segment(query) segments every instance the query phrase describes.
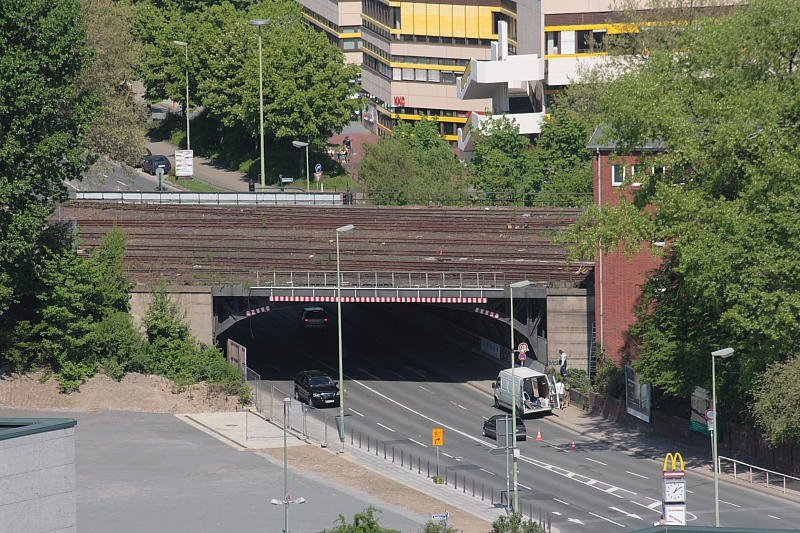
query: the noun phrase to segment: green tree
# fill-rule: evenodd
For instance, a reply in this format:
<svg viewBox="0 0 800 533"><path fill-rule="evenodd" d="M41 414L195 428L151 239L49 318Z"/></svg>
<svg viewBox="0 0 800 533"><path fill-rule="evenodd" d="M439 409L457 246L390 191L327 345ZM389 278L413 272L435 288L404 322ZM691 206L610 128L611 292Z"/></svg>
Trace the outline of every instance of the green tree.
<svg viewBox="0 0 800 533"><path fill-rule="evenodd" d="M436 522L430 521L426 523L422 533L458 533L458 530L452 526L446 525L446 522L440 521Z"/></svg>
<svg viewBox="0 0 800 533"><path fill-rule="evenodd" d="M379 525L378 520L374 513L381 512L375 508L370 506L365 510L355 514L352 523L349 523L344 515L339 515L337 520L338 524L335 528L323 530L321 533L400 533L398 530L385 528Z"/></svg>
<svg viewBox="0 0 800 533"><path fill-rule="evenodd" d="M611 83L597 97L609 134L624 152L655 138L668 142L668 151L646 162L667 171L641 177L643 184L632 202L623 202L616 208L593 208L573 235L577 248L588 254L601 241L607 250L620 246L629 250L654 237L667 242L664 262L643 289L639 324L630 331L639 344L640 355L636 364L645 379L670 394L687 395L697 385L710 388L710 352L726 344L736 348L737 356L717 366L720 408L741 420L749 417L748 403L757 379L771 364L786 360L787 349L800 341L800 294L796 272L800 267L800 165L800 155L796 56L800 53L800 11L779 0L752 0L745 9L733 9L728 16L696 20L682 31L675 47L682 52L655 51Z"/></svg>
<svg viewBox="0 0 800 533"><path fill-rule="evenodd" d="M795 443L800 441L800 380L800 356L795 355L786 361L773 363L756 381L752 397L753 402L752 411L758 427L762 429L767 439L773 443Z"/></svg>
<svg viewBox="0 0 800 533"><path fill-rule="evenodd" d="M371 198L378 204L404 205L416 203L454 203L463 197L466 187L463 167L457 160L450 147L439 135L436 122L431 120L421 120L412 124L402 123L397 126L392 135L383 138L373 145L367 145L361 171Z"/></svg>
<svg viewBox="0 0 800 533"><path fill-rule="evenodd" d="M471 184L479 191L485 191L488 195L488 200L503 203L512 203L519 200L527 192L537 192L541 187L541 174L532 174L531 159L529 150L530 142L528 138L519 134L519 128L515 121L503 116L498 119L485 122L477 134L474 154L470 163L469 170Z"/></svg>
<svg viewBox="0 0 800 533"><path fill-rule="evenodd" d="M546 531L542 526L537 523L530 520L525 520L521 513L516 513L509 516L502 516L493 522L491 533L545 533Z"/></svg>
<svg viewBox="0 0 800 533"><path fill-rule="evenodd" d="M93 154L106 156L133 165L141 160L145 147L146 113L143 105L135 101L131 86L135 78L133 71L141 53L141 46L131 34L134 10L130 4L113 0L81 0L81 6L87 18L87 44L93 53L93 60L77 81L79 90L94 94L102 106L102 111L96 114L88 128L82 145Z"/></svg>
<svg viewBox="0 0 800 533"><path fill-rule="evenodd" d="M41 242L53 204L67 196L62 182L78 178L87 165L80 143L86 125L96 108L95 99L77 90L76 82L89 63L91 55L85 44L86 28L78 0L10 0L0 3L0 41L3 51L0 55L0 142L0 324L8 321L15 324L20 317L6 315L12 305L25 299L37 284L33 275L44 256Z"/></svg>

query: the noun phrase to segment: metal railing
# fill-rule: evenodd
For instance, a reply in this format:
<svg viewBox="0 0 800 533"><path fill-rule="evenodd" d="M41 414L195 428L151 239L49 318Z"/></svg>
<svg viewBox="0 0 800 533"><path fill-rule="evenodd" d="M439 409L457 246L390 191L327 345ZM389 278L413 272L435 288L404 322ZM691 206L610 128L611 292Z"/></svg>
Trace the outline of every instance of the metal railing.
<svg viewBox="0 0 800 533"><path fill-rule="evenodd" d="M166 204L189 205L343 205L342 194L338 192L229 192L171 192L101 191L77 191L74 196L76 200L87 201L102 201L129 204Z"/></svg>
<svg viewBox="0 0 800 533"><path fill-rule="evenodd" d="M342 271L342 288L401 288L405 289L472 288L478 289L487 288L504 288L509 282L503 272L389 272L365 271ZM311 289L316 288L336 288L336 271L301 271L263 272L255 271L257 286L264 288L281 288L294 287Z"/></svg>
<svg viewBox="0 0 800 533"><path fill-rule="evenodd" d="M731 475L736 479L741 479L756 484L762 484L769 488L774 488L780 490L784 493L790 492L800 492L800 478L763 468L741 461L735 459L722 456L718 456L719 464L719 472Z"/></svg>

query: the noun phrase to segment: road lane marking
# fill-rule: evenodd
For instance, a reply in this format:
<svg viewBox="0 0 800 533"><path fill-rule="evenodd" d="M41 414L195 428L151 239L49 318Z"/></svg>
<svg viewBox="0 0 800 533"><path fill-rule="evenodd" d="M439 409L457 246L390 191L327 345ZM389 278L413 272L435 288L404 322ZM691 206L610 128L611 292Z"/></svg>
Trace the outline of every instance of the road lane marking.
<svg viewBox="0 0 800 533"><path fill-rule="evenodd" d="M645 479L649 479L648 477L634 472L628 471L625 472L631 475Z"/></svg>
<svg viewBox="0 0 800 533"><path fill-rule="evenodd" d="M639 506L650 511L657 513L661 512L657 510L653 507L660 505L661 502L655 502L649 505L650 506L640 503L633 500L628 500L633 504Z"/></svg>
<svg viewBox="0 0 800 533"><path fill-rule="evenodd" d="M612 506L608 508L615 511L616 511L627 516L628 517L635 518L640 520L644 519L638 515L634 513L628 513L628 512L613 506Z"/></svg>
<svg viewBox="0 0 800 533"><path fill-rule="evenodd" d="M551 511L551 513L557 516L561 516L561 513L557 511Z"/></svg>
<svg viewBox="0 0 800 533"><path fill-rule="evenodd" d="M443 455L447 457L452 459L454 457L448 453L444 452L442 452L442 456Z"/></svg>
<svg viewBox="0 0 800 533"><path fill-rule="evenodd" d="M570 505L569 503L554 497L553 500L568 506Z"/></svg>
<svg viewBox="0 0 800 533"><path fill-rule="evenodd" d="M584 458L588 461L594 462L604 466L609 466L605 463L588 457Z"/></svg>
<svg viewBox="0 0 800 533"><path fill-rule="evenodd" d="M460 404L457 404L458 407L464 410L469 410L468 408Z"/></svg>
<svg viewBox="0 0 800 533"><path fill-rule="evenodd" d="M645 496L644 495L645 499L648 499L652 501L656 504L660 505L662 503L661 500L656 499L651 497Z"/></svg>
<svg viewBox="0 0 800 533"><path fill-rule="evenodd" d="M423 447L429 447L425 444L410 438L408 440Z"/></svg>
<svg viewBox="0 0 800 533"><path fill-rule="evenodd" d="M115 182L121 185L126 186L127 184L118 180L114 180L117 181ZM109 176L103 176L107 178Z"/></svg>
<svg viewBox="0 0 800 533"><path fill-rule="evenodd" d="M625 528L626 526L610 519L597 514L592 512L589 512L589 514L596 517L616 525L620 527Z"/></svg>
<svg viewBox="0 0 800 533"><path fill-rule="evenodd" d="M722 503L723 503L739 508L741 508L741 505L736 505L738 504L733 503L723 500L720 499L719 501Z"/></svg>
<svg viewBox="0 0 800 533"><path fill-rule="evenodd" d="M365 415L359 412L354 409L350 408L348 408L349 410L359 416L364 417L365 417Z"/></svg>
<svg viewBox="0 0 800 533"><path fill-rule="evenodd" d="M532 490L531 488L521 483L517 483L517 485L527 490Z"/></svg>
<svg viewBox="0 0 800 533"><path fill-rule="evenodd" d="M779 520L780 520L782 519L776 516L767 514L769 515L767 515L767 516L774 519Z"/></svg>
<svg viewBox="0 0 800 533"><path fill-rule="evenodd" d="M567 519L570 522L576 523L580 525L584 525L584 523L580 520L576 518L571 518L571 517Z"/></svg>
<svg viewBox="0 0 800 533"><path fill-rule="evenodd" d="M421 385L418 385L419 388L429 392L433 392L429 389L428 389L425 387Z"/></svg>
<svg viewBox="0 0 800 533"><path fill-rule="evenodd" d="M79 188L67 181L68 182L65 182L68 186L73 188L73 189L77 191L80 190Z"/></svg>
<svg viewBox="0 0 800 533"><path fill-rule="evenodd" d="M395 430L391 428L380 423L377 423L377 425L382 427L387 430L391 432L395 432Z"/></svg>
<svg viewBox="0 0 800 533"><path fill-rule="evenodd" d="M350 382L363 388L391 403L398 406L415 415L436 425L483 446L489 449L498 449L498 447L487 442L480 438L471 435L422 413L380 392L374 388L356 379L352 379ZM519 460L561 476L574 479L580 483L584 484L592 479L585 476L581 476L577 474L561 467L549 464L539 460L520 455ZM619 491L627 493L632 496L636 496L638 493L597 480L590 486L602 492L614 495L619 498L624 498L612 491ZM576 478L581 477L587 481L584 481Z"/></svg>
<svg viewBox="0 0 800 533"><path fill-rule="evenodd" d="M483 468L478 468L482 471L493 476L497 476L496 475L495 473L490 471Z"/></svg>

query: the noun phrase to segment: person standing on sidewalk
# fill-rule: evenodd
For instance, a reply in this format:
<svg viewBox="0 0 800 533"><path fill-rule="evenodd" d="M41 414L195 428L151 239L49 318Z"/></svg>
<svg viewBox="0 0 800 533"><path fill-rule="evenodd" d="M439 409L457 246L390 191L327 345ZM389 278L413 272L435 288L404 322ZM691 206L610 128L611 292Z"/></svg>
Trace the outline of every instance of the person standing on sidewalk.
<svg viewBox="0 0 800 533"><path fill-rule="evenodd" d="M559 359L560 373L563 380L567 380L567 355L565 351L560 349L559 352Z"/></svg>
<svg viewBox="0 0 800 533"><path fill-rule="evenodd" d="M565 389L563 379L556 382L555 388L558 404L562 410L565 408Z"/></svg>

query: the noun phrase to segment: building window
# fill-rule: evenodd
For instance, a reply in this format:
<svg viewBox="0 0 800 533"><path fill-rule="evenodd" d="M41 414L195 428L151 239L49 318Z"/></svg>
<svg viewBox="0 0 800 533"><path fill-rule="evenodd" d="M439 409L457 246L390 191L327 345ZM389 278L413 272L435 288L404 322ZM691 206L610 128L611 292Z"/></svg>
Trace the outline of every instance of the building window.
<svg viewBox="0 0 800 533"><path fill-rule="evenodd" d="M618 186L622 185L625 179L625 164L616 164L612 166L612 186Z"/></svg>
<svg viewBox="0 0 800 533"><path fill-rule="evenodd" d="M546 32L546 54L559 54L560 46L560 37L561 33L557 31Z"/></svg>
<svg viewBox="0 0 800 533"><path fill-rule="evenodd" d="M606 31L593 31L592 34L592 50L595 52L601 52L605 50L604 42L606 34Z"/></svg>
<svg viewBox="0 0 800 533"><path fill-rule="evenodd" d="M425 69L415 69L415 81L419 81L426 82L428 79L427 75L428 71Z"/></svg>
<svg viewBox="0 0 800 533"><path fill-rule="evenodd" d="M405 81L414 81L414 69L412 68L403 68L402 71L402 80Z"/></svg>
<svg viewBox="0 0 800 533"><path fill-rule="evenodd" d="M440 71L436 70L432 70L428 72L428 81L430 82L439 83L440 81Z"/></svg>
<svg viewBox="0 0 800 533"><path fill-rule="evenodd" d="M644 172L646 172L645 167L642 165L637 164L631 166L631 173L633 180L634 178L634 183L632 183L632 186L641 186L641 177Z"/></svg>
<svg viewBox="0 0 800 533"><path fill-rule="evenodd" d="M591 48L591 36L592 32L589 30L579 30L575 32L576 36L576 53L586 53L590 52Z"/></svg>
<svg viewBox="0 0 800 533"><path fill-rule="evenodd" d="M392 79L395 81L401 81L402 79L402 69L400 68L393 68L392 71Z"/></svg>
<svg viewBox="0 0 800 533"><path fill-rule="evenodd" d="M455 75L453 72L447 71L443 71L441 72L442 78L442 83L451 84L455 84Z"/></svg>

